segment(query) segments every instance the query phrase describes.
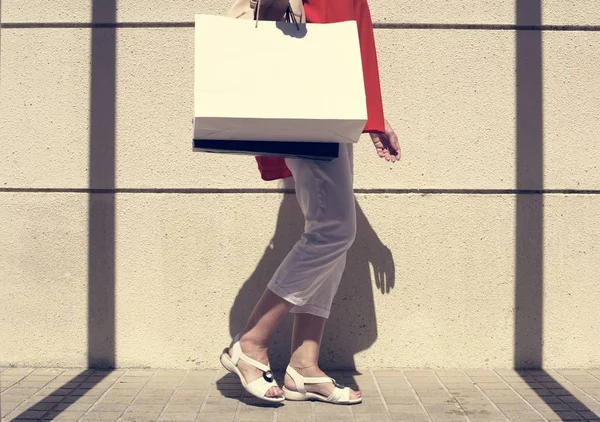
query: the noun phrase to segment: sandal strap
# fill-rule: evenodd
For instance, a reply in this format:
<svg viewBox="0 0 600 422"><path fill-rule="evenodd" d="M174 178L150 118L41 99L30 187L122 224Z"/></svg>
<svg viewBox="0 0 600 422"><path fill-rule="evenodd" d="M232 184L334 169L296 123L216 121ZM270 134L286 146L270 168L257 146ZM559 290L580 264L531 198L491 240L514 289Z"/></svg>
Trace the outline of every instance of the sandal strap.
<svg viewBox="0 0 600 422"><path fill-rule="evenodd" d="M327 399L328 402L337 403L345 403L350 401L350 390L348 387L342 388L336 387L332 393Z"/></svg>
<svg viewBox="0 0 600 422"><path fill-rule="evenodd" d="M232 352L231 359L234 365L237 367L239 360L244 360L243 361L264 372L271 372L270 366L262 363L251 358L245 354L243 352L239 343L239 334L233 340L232 348Z"/></svg>
<svg viewBox="0 0 600 422"><path fill-rule="evenodd" d="M291 377L295 384L297 392L304 394L308 393L304 386L307 384L332 383L334 380L329 377L303 377L300 373L290 366L288 366L286 370L287 374Z"/></svg>
<svg viewBox="0 0 600 422"><path fill-rule="evenodd" d="M242 353L240 357L240 359L247 363L264 372L270 372L271 370L269 366L255 360Z"/></svg>
<svg viewBox="0 0 600 422"><path fill-rule="evenodd" d="M311 384L328 383L332 383L333 379L329 377L304 377L304 384Z"/></svg>
<svg viewBox="0 0 600 422"><path fill-rule="evenodd" d="M246 385L246 390L252 394L258 397L264 397L269 390L274 387L278 387L277 383L273 380L269 382L265 380L265 379L261 377L251 382Z"/></svg>

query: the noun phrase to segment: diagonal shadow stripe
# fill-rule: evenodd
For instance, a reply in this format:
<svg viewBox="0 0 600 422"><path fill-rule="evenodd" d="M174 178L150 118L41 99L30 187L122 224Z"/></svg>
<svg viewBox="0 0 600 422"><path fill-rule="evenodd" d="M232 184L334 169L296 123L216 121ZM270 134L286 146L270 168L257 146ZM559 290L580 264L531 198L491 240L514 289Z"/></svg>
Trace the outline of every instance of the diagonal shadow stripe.
<svg viewBox="0 0 600 422"><path fill-rule="evenodd" d="M99 195L89 192L88 239L88 333L87 356L88 368L113 368L115 364L115 194ZM90 134L89 139L90 172L89 179L90 189L104 189L113 190L115 186L115 121L116 71L116 28L93 28L91 42ZM15 419L30 419L29 415L41 408L52 408L46 415L53 420L73 405L81 396L73 394L67 402L63 400L64 393L86 381L85 389L91 389L107 377L110 372L101 372L89 379L74 378L22 413ZM92 21L116 21L116 0L93 0ZM63 401L55 406L51 405L59 400Z"/></svg>
<svg viewBox="0 0 600 422"><path fill-rule="evenodd" d="M582 415L594 413L546 372L541 370L544 361L543 350L544 334L543 329L544 299L544 195L517 195L516 212L515 284L514 365L516 369L539 369L534 372L519 372L529 391L535 393L542 401L546 412L555 411L560 418L560 409L567 408ZM542 31L516 31L516 85L517 145L516 170L517 190L534 190L543 191L544 182L543 89L543 68ZM541 0L516 0L517 24L541 26ZM545 385L552 385L564 395L558 395ZM572 418L574 414L564 415Z"/></svg>

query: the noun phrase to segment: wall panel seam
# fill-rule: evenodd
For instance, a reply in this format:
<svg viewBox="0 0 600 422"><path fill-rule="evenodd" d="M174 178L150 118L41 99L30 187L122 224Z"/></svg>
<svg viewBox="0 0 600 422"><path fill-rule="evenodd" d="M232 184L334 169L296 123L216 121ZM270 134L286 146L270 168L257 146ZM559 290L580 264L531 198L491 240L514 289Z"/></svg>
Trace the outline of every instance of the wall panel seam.
<svg viewBox="0 0 600 422"><path fill-rule="evenodd" d="M446 24L424 23L374 23L374 29L397 29L456 30L532 31L547 31L570 32L576 31L593 32L600 32L600 25L527 25L505 24ZM65 29L118 28L194 28L194 22L187 21L185 22L128 22L106 23L74 22L6 22L2 24L2 29L42 29L46 28Z"/></svg>
<svg viewBox="0 0 600 422"><path fill-rule="evenodd" d="M77 194L271 194L294 193L294 189L260 188L127 188L105 189L73 188L0 188L0 193L37 193L41 194L48 193ZM356 188L354 194L401 195L419 194L424 195L600 195L600 190L548 189L539 190L515 189L398 189Z"/></svg>

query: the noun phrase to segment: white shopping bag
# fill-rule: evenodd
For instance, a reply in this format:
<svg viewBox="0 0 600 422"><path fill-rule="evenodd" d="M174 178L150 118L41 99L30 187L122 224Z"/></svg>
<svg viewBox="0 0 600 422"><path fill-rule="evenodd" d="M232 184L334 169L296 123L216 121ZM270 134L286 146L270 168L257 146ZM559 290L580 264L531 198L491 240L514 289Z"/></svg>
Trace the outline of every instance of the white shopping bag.
<svg viewBox="0 0 600 422"><path fill-rule="evenodd" d="M195 17L195 34L194 140L307 142L328 142L351 143L357 142L367 121L366 100L357 25L355 21L327 24L300 24L281 22L247 20L200 14Z"/></svg>

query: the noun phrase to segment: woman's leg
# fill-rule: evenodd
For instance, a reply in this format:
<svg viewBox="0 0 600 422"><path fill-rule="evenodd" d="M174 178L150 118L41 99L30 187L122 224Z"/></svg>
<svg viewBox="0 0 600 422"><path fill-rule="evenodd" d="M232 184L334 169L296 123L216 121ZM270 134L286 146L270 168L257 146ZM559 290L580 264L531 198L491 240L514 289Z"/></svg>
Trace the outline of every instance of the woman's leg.
<svg viewBox="0 0 600 422"><path fill-rule="evenodd" d="M324 377L327 375L318 367L318 361L322 337L327 319L312 314L296 313L294 316L294 320L292 340L292 353L289 365L305 377ZM307 391L314 392L327 397L334 391L335 387L333 383L305 385ZM290 376L286 374L284 381L286 388L295 392L296 388L294 382ZM357 391L351 391L350 395L350 399L357 399L361 397L361 393Z"/></svg>
<svg viewBox="0 0 600 422"><path fill-rule="evenodd" d="M305 217L305 230L302 236L277 270L260 300L255 307L240 338L240 345L243 352L250 357L263 363L267 362L267 346L270 338L278 324L288 312L312 313L326 318L343 271L347 250L353 242L356 232L356 222L355 205L352 184L352 145L340 145L340 153L338 158L328 162L299 159L285 159L294 177L297 199ZM262 374L259 370L241 362L238 367L248 382L258 379ZM282 395L281 389L272 388L266 395L270 397Z"/></svg>
<svg viewBox="0 0 600 422"><path fill-rule="evenodd" d="M268 289L265 289L264 293L255 306L244 329L240 335L240 346L242 350L247 356L264 364L268 364L269 361L267 352L268 348L268 343L274 331L279 323L291 309L293 305L275 294ZM250 382L259 378L263 375L262 371L240 360L238 363L239 370L247 381ZM274 387L266 392L266 397L279 397L283 395L283 391L279 388ZM231 348L228 354L232 354Z"/></svg>

